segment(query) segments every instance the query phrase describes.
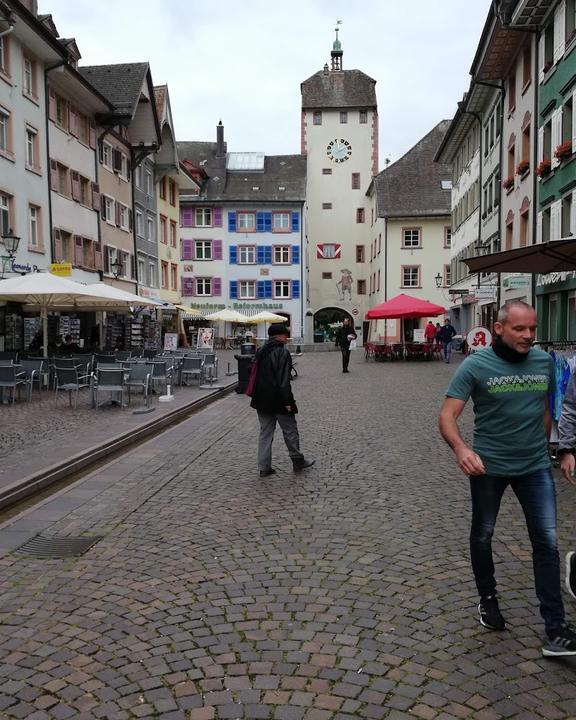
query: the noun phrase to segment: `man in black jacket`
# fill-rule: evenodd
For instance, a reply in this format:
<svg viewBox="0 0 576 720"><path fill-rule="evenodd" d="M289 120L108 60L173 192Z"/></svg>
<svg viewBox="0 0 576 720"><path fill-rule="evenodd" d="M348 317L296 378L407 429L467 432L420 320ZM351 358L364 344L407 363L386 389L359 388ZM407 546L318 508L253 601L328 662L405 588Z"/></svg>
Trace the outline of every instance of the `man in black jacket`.
<svg viewBox="0 0 576 720"><path fill-rule="evenodd" d="M348 317L344 318L342 326L336 331L335 342L336 346L340 348L342 355L342 363L343 373L347 373L349 372L348 368L350 356L350 347L351 341L357 339L357 336L351 323Z"/></svg>
<svg viewBox="0 0 576 720"><path fill-rule="evenodd" d="M315 460L306 460L300 450L299 443L299 435L295 415L298 411L291 387L291 378L292 360L289 351L284 347L289 338L289 329L283 325L275 324L268 328L269 341L257 352L256 359L258 366L256 378L250 406L257 410L260 426L258 453L258 463L261 477L265 477L276 473L271 464L271 454L276 422L280 425L293 466L294 471L298 472L314 464Z"/></svg>

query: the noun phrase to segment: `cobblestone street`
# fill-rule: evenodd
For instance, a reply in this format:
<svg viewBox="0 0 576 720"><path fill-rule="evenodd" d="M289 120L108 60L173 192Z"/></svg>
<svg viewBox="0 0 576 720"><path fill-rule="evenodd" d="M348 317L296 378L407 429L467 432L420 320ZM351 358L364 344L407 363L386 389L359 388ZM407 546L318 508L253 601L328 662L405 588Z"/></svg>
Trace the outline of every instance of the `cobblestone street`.
<svg viewBox="0 0 576 720"><path fill-rule="evenodd" d="M504 500L494 545L502 607L510 629L492 634L477 623L476 595L468 557L469 485L438 436L436 414L454 367L440 362L368 363L356 352L348 375L341 374L339 353L313 353L299 358L299 378L294 382L303 450L317 465L295 476L278 430L274 447L276 475L261 481L256 468L257 419L245 396L230 395L1 527L0 536L25 539L40 529L47 535L104 535L85 555L77 559L39 560L0 550L0 717L31 720L148 717L169 720L249 719L322 720L418 718L422 720L576 718L576 660L545 660L540 652L543 629L534 592L528 539L520 509L512 495ZM576 490L558 480L560 553L575 545ZM576 619L576 603L565 595L569 619ZM470 429L469 411L462 425Z"/></svg>

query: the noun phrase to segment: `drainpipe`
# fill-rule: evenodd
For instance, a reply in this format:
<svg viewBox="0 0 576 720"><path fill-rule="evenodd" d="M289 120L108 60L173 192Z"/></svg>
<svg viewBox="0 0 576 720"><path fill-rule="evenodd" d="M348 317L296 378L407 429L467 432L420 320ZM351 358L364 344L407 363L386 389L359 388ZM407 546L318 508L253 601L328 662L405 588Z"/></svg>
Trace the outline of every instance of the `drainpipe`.
<svg viewBox="0 0 576 720"><path fill-rule="evenodd" d="M2 32L0 32L0 38L2 38L7 35L12 33L14 29L14 24L10 24L9 28L6 30Z"/></svg>
<svg viewBox="0 0 576 720"><path fill-rule="evenodd" d="M534 86L534 122L532 123L533 141L532 173L533 191L532 230L532 244L536 244L537 240L537 221L539 206L539 197L538 182L535 170L537 166L538 150L538 106L539 88L538 84L539 78L538 58L539 40L541 35L541 31L535 36L535 51L533 52L534 70L533 80ZM531 273L531 304L535 309L536 305L536 273Z"/></svg>

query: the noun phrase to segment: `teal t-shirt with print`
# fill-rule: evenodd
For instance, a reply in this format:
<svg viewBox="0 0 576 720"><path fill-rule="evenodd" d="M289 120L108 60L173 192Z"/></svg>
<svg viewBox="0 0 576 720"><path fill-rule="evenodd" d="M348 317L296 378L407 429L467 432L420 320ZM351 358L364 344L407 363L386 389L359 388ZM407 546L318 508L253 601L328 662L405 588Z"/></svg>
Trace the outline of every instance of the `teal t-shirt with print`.
<svg viewBox="0 0 576 720"><path fill-rule="evenodd" d="M535 348L530 349L527 359L519 363L512 363L499 358L491 347L474 353L464 360L455 373L446 392L447 396L466 401L472 398L475 416L473 448L483 461L487 474L501 476L515 476L527 474L551 466L544 424L544 412L547 393L554 383L554 367L552 359L546 352Z"/></svg>

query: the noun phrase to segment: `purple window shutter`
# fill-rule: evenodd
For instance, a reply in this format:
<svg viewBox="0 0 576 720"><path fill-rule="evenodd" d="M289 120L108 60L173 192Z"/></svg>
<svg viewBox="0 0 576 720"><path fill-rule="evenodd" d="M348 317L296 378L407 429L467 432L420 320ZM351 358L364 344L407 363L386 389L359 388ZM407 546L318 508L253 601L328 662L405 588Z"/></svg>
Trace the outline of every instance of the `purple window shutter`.
<svg viewBox="0 0 576 720"><path fill-rule="evenodd" d="M182 207L181 210L181 223L180 223L182 227L193 227L193 219L194 211L192 208L188 208Z"/></svg>
<svg viewBox="0 0 576 720"><path fill-rule="evenodd" d="M221 296L222 292L222 282L221 278L213 278L212 283L212 295L215 296Z"/></svg>
<svg viewBox="0 0 576 720"><path fill-rule="evenodd" d="M214 227L222 227L222 208L220 207L215 207L213 211L214 219Z"/></svg>
<svg viewBox="0 0 576 720"><path fill-rule="evenodd" d="M182 276L181 278L182 296L190 297L195 295L195 278L186 277Z"/></svg>
<svg viewBox="0 0 576 720"><path fill-rule="evenodd" d="M193 240L187 239L182 239L181 244L181 260L193 260L193 249L194 247Z"/></svg>
<svg viewBox="0 0 576 720"><path fill-rule="evenodd" d="M214 240L213 243L213 259L216 260L222 260L223 258L222 240Z"/></svg>

